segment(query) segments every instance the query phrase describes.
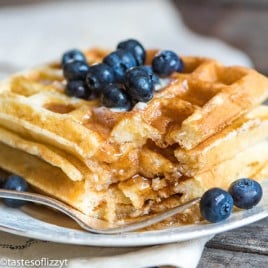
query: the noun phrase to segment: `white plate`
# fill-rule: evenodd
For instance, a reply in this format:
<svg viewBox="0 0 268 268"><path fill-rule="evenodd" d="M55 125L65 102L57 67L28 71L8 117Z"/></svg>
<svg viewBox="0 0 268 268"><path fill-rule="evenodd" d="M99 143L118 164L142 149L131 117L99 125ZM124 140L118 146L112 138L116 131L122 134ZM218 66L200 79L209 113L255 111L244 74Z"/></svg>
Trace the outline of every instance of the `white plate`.
<svg viewBox="0 0 268 268"><path fill-rule="evenodd" d="M89 233L76 228L73 222L61 215L41 207L34 206L36 211L29 206L24 209L24 211L8 208L0 204L0 230L14 234L37 239L63 243L83 245L100 246L111 246L115 247L124 246L142 246L168 243L178 241L183 241L215 234L246 225L262 219L268 216L268 179L263 184L263 197L261 202L253 209L235 212L231 216L228 220L216 224L204 223L196 224L173 228L158 231L138 232L114 235L101 235ZM52 217L54 221L58 217L57 225L50 223ZM35 214L35 217L30 216Z"/></svg>

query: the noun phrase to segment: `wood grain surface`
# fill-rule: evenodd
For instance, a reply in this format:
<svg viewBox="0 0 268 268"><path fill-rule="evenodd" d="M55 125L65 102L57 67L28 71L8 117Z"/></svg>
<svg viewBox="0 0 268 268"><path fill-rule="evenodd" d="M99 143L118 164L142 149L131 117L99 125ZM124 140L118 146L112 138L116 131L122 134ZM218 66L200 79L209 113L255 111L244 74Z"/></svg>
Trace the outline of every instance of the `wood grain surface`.
<svg viewBox="0 0 268 268"><path fill-rule="evenodd" d="M245 267L268 268L268 218L263 220L244 227L220 234L215 236L212 240L207 243L198 267L198 268L221 267L240 267L247 268Z"/></svg>

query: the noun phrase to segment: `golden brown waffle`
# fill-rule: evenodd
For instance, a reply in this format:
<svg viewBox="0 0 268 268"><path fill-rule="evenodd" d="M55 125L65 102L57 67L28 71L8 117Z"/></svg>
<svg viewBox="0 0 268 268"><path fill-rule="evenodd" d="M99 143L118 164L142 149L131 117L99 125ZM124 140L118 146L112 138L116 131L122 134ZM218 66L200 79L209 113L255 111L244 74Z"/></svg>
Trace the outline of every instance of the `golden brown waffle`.
<svg viewBox="0 0 268 268"><path fill-rule="evenodd" d="M268 83L265 77L250 69L239 67L225 67L213 60L186 56L183 60L185 64L185 72L174 74L171 78L171 83L162 90L156 93L154 97L143 110L134 109L130 112L115 112L100 106L98 100L86 101L66 96L63 92L65 83L63 79L59 65L55 64L48 65L32 71L14 76L1 85L0 113L1 125L27 139L39 142L46 145L57 155L61 151L70 155L69 166L75 166L71 173L65 170L71 179L78 180L89 176L91 181L99 188L106 187L111 183L125 180L134 175L145 170L149 170L141 165L140 148L147 148L147 143L154 144L158 151L156 155L161 160L168 160L171 167L168 175L179 177L178 169L173 156L169 158L162 154L158 148L172 147L171 151L176 147L190 149L232 123L236 119L264 100L268 95ZM107 52L102 50L91 50L86 53L89 63L99 62ZM70 175L85 165L93 174ZM148 62L155 52L151 51L148 55ZM61 167L59 163L55 161L54 165ZM48 161L53 164L53 160Z"/></svg>
<svg viewBox="0 0 268 268"><path fill-rule="evenodd" d="M88 184L87 180L73 182L59 169L50 165L38 158L21 151L0 143L0 167L8 171L25 177L30 184L34 186L37 190L53 196L66 202L72 206L80 210L87 215L104 219L111 221L125 220L129 218L137 218L150 213L156 213L188 201L196 197L201 196L204 191L215 186L227 189L231 183L238 178L245 177L250 177L260 181L268 175L268 142L264 141L241 152L231 159L212 167L211 170L197 175L193 177L184 177L177 181L169 181L165 179L156 178L152 180L141 176L137 176L121 183L110 186L108 190L102 191L96 191ZM182 222L191 222L199 220L199 214L194 210L189 210L178 219Z"/></svg>
<svg viewBox="0 0 268 268"><path fill-rule="evenodd" d="M34 186L72 205L87 214L112 221L131 216L136 217L172 206L201 194L207 188L218 184L224 186L237 177L240 169L245 170L245 176L256 173L267 160L266 155L259 147L254 147L252 155L247 162L234 159L240 151L259 142L268 136L268 108L262 106L254 108L268 97L268 79L252 69L240 67L226 67L211 59L192 57L184 57L185 71L169 76L169 84L155 94L154 98L146 104L139 103L129 112L117 112L101 106L99 100L88 101L64 95L65 82L58 62L12 76L0 85L0 163L1 167L24 176ZM89 63L99 62L109 52L102 50L94 49L85 52ZM232 161L238 164L237 169L221 175L222 166L226 168ZM156 52L148 51L148 63ZM264 156L262 160L253 152L259 152ZM267 144L263 143L266 150Z"/></svg>
<svg viewBox="0 0 268 268"><path fill-rule="evenodd" d="M268 133L268 106L259 106L253 110L233 122L233 124L225 128L191 150L187 150L180 148L176 149L174 153L180 164L179 169L183 175L192 176L210 169L214 165L228 159L232 158L236 153L241 151L253 144L266 138Z"/></svg>

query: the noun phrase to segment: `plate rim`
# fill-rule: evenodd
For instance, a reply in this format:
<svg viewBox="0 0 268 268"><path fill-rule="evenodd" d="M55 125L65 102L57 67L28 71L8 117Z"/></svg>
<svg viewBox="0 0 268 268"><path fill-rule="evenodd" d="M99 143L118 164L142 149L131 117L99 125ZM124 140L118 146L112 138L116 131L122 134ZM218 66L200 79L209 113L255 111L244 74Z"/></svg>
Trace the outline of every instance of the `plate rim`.
<svg viewBox="0 0 268 268"><path fill-rule="evenodd" d="M57 225L40 220L20 210L15 210L15 214L13 209L0 204L0 217L2 215L0 222L0 230L12 234L35 239L65 244L80 245L107 247L133 247L146 246L176 242L180 242L213 235L241 227L255 222L268 217L268 178L261 183L263 187L263 197L260 204L248 210L236 210L228 219L218 223L209 223L204 221L199 223L167 228L166 229L141 232L134 232L118 234L95 234L82 230L74 229ZM24 227L20 227L21 223Z"/></svg>
<svg viewBox="0 0 268 268"><path fill-rule="evenodd" d="M63 232L73 234L69 237L59 236L52 233L48 236L41 231L37 232L18 228L14 228L11 226L6 226L0 223L0 231L3 231L12 234L39 240L72 245L83 245L105 247L109 246L116 247L125 247L148 246L160 244L165 244L175 242L181 242L208 236L215 235L219 233L239 228L258 221L268 217L268 210L263 207L257 207L247 211L240 211L235 213L226 221L218 223L202 223L188 225L160 230L141 232L135 232L116 235L104 235L94 234L81 230L76 230L71 228L63 227L41 221L31 217L33 221L43 222L42 224L47 225L53 229L58 229ZM250 213L250 215L237 220L233 219L235 216L236 218L245 213ZM210 228L203 228L205 224ZM253 209L257 211L252 214ZM86 235L82 240L82 238L82 236ZM31 216L27 215L25 216L29 217Z"/></svg>

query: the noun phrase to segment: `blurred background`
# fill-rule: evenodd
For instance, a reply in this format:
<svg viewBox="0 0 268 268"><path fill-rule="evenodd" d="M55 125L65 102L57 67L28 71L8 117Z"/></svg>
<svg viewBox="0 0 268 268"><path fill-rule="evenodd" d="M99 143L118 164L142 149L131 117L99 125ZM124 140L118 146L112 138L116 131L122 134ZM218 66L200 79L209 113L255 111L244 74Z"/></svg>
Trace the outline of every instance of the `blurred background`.
<svg viewBox="0 0 268 268"><path fill-rule="evenodd" d="M9 74L50 60L59 58L64 51L71 48L84 48L99 46L113 49L119 41L129 38L137 38L147 48L162 48L176 50L179 55L202 55L216 58L226 64L236 64L248 66L254 65L259 71L268 74L268 58L267 54L268 42L268 0L180 0L145 0L62 0L53 1L47 0L0 0L0 78Z"/></svg>
<svg viewBox="0 0 268 268"><path fill-rule="evenodd" d="M268 0L181 0L183 1L175 0L174 3L181 13L184 21L191 29L204 35L217 37L242 50L248 54L252 60L256 68L260 71L268 74Z"/></svg>

